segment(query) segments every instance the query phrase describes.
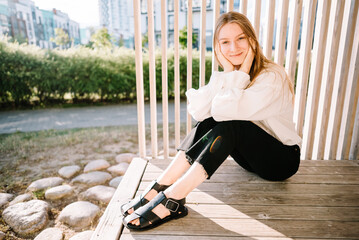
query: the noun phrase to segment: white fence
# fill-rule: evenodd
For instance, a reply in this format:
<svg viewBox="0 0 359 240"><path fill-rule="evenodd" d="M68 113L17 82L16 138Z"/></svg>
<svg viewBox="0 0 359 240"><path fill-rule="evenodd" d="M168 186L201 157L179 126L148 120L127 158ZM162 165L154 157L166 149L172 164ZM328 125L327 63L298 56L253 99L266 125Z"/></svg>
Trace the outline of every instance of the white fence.
<svg viewBox="0 0 359 240"><path fill-rule="evenodd" d="M265 20L263 51L268 58L272 58L273 33L276 37L274 53L274 61L284 66L290 78L294 79L297 70L295 106L294 119L297 131L303 139L301 159L358 159L359 137L359 86L359 23L358 10L359 0L276 0L255 0L253 25L259 35L262 2L266 1ZM174 3L174 52L175 60L174 79L167 79L167 0L161 0L161 32L162 72L163 142L164 158L169 157L168 98L168 81L175 81L175 143L177 147L180 142L180 111L179 44L179 0L168 1ZM140 0L134 0L134 11L137 91L139 147L140 157L146 157L144 110L144 87L142 65L141 17ZM152 157L156 158L158 154L156 94L154 42L154 21L153 0L147 0L148 26L149 69L150 100L151 110L151 149ZM187 18L188 39L187 46L187 89L192 87L192 0L182 1L187 4L188 13ZM200 38L200 75L199 80L200 86L204 85L206 33L206 7L201 7ZM234 0L227 0L227 11L232 10L247 14L248 0L241 0L239 9L233 9ZM219 16L220 8L220 0L213 0L213 26ZM191 117L187 115L187 133L191 128ZM212 71L219 67L212 57ZM277 30L274 34L274 24L277 18ZM201 0L201 6L206 6L206 0ZM275 4L278 4L279 10L275 13ZM300 50L298 48L299 36L301 36ZM290 28L287 33L287 24Z"/></svg>

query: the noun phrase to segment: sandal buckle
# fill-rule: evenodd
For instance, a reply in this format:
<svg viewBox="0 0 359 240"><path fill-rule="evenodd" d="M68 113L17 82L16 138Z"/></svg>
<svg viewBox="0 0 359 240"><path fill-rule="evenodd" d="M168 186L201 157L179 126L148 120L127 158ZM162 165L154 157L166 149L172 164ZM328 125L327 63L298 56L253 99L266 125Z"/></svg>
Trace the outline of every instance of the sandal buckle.
<svg viewBox="0 0 359 240"><path fill-rule="evenodd" d="M171 212L177 212L178 208L179 208L180 204L174 201L175 200L168 199L165 205L166 208ZM172 208L174 203L176 207L176 208L174 211Z"/></svg>

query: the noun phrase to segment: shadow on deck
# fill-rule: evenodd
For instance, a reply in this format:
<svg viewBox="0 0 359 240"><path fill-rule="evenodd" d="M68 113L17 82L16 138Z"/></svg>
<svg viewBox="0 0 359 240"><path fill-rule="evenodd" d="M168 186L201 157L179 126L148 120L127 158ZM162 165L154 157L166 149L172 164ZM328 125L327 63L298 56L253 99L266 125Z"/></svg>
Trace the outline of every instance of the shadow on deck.
<svg viewBox="0 0 359 240"><path fill-rule="evenodd" d="M156 159L149 161L137 158L132 163L98 225L92 239L104 239L108 240L117 239L125 240L134 239L239 239L359 239L359 161L322 161L306 160L302 161L299 171L294 177L282 182L269 182L247 172L230 159L226 160L210 180L205 182L187 196L187 206L189 210L189 215L182 219L174 220L148 231L136 232L123 229L120 206L137 194L141 193L147 185L165 169L169 161Z"/></svg>

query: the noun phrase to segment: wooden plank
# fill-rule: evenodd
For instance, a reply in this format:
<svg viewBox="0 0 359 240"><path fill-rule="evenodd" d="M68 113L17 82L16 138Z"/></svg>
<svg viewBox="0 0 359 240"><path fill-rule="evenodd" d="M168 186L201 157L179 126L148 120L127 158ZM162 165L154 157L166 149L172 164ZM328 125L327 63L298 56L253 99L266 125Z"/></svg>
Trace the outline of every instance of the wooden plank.
<svg viewBox="0 0 359 240"><path fill-rule="evenodd" d="M300 164L301 167L306 166L326 166L324 167L331 166L359 166L359 161L350 161L346 160L342 161L330 160L323 161L309 160L302 160L301 159ZM162 159L151 159L151 163L155 165L160 164L169 164L172 158L170 159L169 159L167 163ZM233 159L229 157L221 166L232 165L233 167L233 165L237 166L238 165Z"/></svg>
<svg viewBox="0 0 359 240"><path fill-rule="evenodd" d="M189 217L194 218L198 218L205 217L209 218L246 219L250 218L260 220L264 219L267 220L288 220L292 219L301 220L308 220L315 221L313 220L342 221L359 221L359 207L331 207L309 206L281 206L271 207L259 205L255 206L241 205L212 204L211 204L202 203L204 204L187 204L189 211ZM234 215L230 208L234 208L244 214ZM200 215L194 214L195 212L200 213Z"/></svg>
<svg viewBox="0 0 359 240"><path fill-rule="evenodd" d="M332 194L343 195L354 192L359 192L359 184L347 185L321 184L297 184L275 183L271 182L255 183L240 183L240 184L231 182L229 183L221 183L206 181L193 191L196 192L203 191L207 193L216 192L225 192L230 191L234 194L235 193L258 193L269 192L273 194L281 193L285 192L288 194L321 194ZM139 193L145 190L145 189L150 183L150 181L142 181L139 187Z"/></svg>
<svg viewBox="0 0 359 240"><path fill-rule="evenodd" d="M180 71L179 73L180 69L179 63L180 65L179 56L179 0L174 0L174 54L175 54L174 58L174 62L175 80L174 78L175 84L174 94L175 96L175 146L179 146L180 142Z"/></svg>
<svg viewBox="0 0 359 240"><path fill-rule="evenodd" d="M303 129L303 136L301 150L301 159L309 159L312 155L312 150L315 126L316 121L319 95L322 77L322 73L325 49L326 48L326 44L329 17L331 0L319 0L316 21L316 27L315 31L313 51L311 64L310 73L309 85L305 113L305 117Z"/></svg>
<svg viewBox="0 0 359 240"><path fill-rule="evenodd" d="M299 62L297 79L295 97L294 114L293 118L296 126L297 133L302 136L306 98L310 63L312 45L313 33L315 17L315 12L317 0L306 0L304 3L304 9L302 30L301 37L301 42Z"/></svg>
<svg viewBox="0 0 359 240"><path fill-rule="evenodd" d="M357 184L359 181L359 176L355 174L351 175L295 175L285 181L285 182L293 184L301 183L312 184L320 183L325 184ZM233 182L244 183L242 182L259 183L268 182L268 181L260 178L256 175L248 172L243 172L242 174L234 173L217 173L212 176L211 179L214 182ZM143 177L143 180L150 181L157 178L161 173L148 173L146 172Z"/></svg>
<svg viewBox="0 0 359 240"><path fill-rule="evenodd" d="M245 15L247 15L247 12L248 0L241 0L240 3L240 13L241 13Z"/></svg>
<svg viewBox="0 0 359 240"><path fill-rule="evenodd" d="M327 99L331 99L333 87L337 61L338 52L340 37L340 32L342 25L342 20L344 9L344 1L333 1L331 6L331 10L328 28L327 48L325 50L325 56L323 67L323 73L317 112L318 112L314 137L313 150L312 159L317 160L323 159L324 153L324 146L325 138L327 131L330 103Z"/></svg>
<svg viewBox="0 0 359 240"><path fill-rule="evenodd" d="M232 11L233 11L234 0L227 0L227 12Z"/></svg>
<svg viewBox="0 0 359 240"><path fill-rule="evenodd" d="M341 160L349 158L349 152L355 118L353 117L355 116L354 112L356 108L356 105L359 94L359 89L358 85L359 79L359 22L359 16L357 16L356 29L354 34L353 49L351 56L350 64L349 69L347 86L345 96L343 107L343 114L340 128L338 144L338 150L336 155L336 159L341 159Z"/></svg>
<svg viewBox="0 0 359 240"><path fill-rule="evenodd" d="M187 90L191 89L192 87L192 1L187 1L187 10L188 8L187 15ZM191 131L192 127L192 117L189 113L187 110L187 112L186 130L187 134ZM187 98L187 107L189 103L189 102Z"/></svg>
<svg viewBox="0 0 359 240"><path fill-rule="evenodd" d="M287 29L287 23L288 13L289 1L285 0L280 0L280 4L279 17L277 21L276 43L275 48L275 54L274 61L280 65L283 66L284 62L285 48L286 37Z"/></svg>
<svg viewBox="0 0 359 240"><path fill-rule="evenodd" d="M135 37L135 48L136 82L137 104L138 124L137 122L138 127L139 149L139 154L142 158L146 157L146 150L145 127L144 104L144 97L143 74L142 48L141 24L140 0L133 0L134 11L134 15Z"/></svg>
<svg viewBox="0 0 359 240"><path fill-rule="evenodd" d="M323 166L319 167L315 166L301 166L296 174L297 175L335 175L339 174L344 175L358 174L359 176L359 167L354 168L351 166ZM238 165L224 165L219 168L215 173L215 174L220 173L234 173L239 174L246 173L247 171ZM149 164L148 168L147 166L146 172L151 173L160 173L169 165L167 164L156 165Z"/></svg>
<svg viewBox="0 0 359 240"><path fill-rule="evenodd" d="M223 238L230 236L245 236L257 239L257 237L269 237L281 239L286 237L286 239L297 238L315 238L322 237L344 239L355 239L359 234L358 222L354 221L349 222L333 221L307 221L293 219L289 220L263 220L259 221L254 219L223 219L211 218L213 219L204 218L198 219L194 224L192 219L188 217L171 221L154 229L146 231L147 236L156 235L170 234L173 236L182 236L184 232L188 235L201 236L218 236L219 234ZM144 233L134 231L130 233L135 236ZM123 233L129 233L127 229Z"/></svg>
<svg viewBox="0 0 359 240"><path fill-rule="evenodd" d="M334 82L332 100L331 98L330 112L328 122L328 129L325 144L324 155L324 159L333 159L335 156L337 150L338 138L341 121L344 99L344 92L348 75L348 67L350 58L354 35L356 19L358 13L359 1L354 0L350 1L346 1L345 6L343 22L344 28L342 29L341 34L341 40L339 46L339 50L338 57L339 61L337 65L337 70L335 74Z"/></svg>
<svg viewBox="0 0 359 240"><path fill-rule="evenodd" d="M292 4L290 8L290 14L289 12L290 21L288 37L288 43L286 61L285 68L287 73L289 77L292 81L294 83L295 78L295 74L297 59L298 46L301 17L303 1L302 0L298 0L296 1L292 1Z"/></svg>
<svg viewBox="0 0 359 240"><path fill-rule="evenodd" d="M138 187L148 161L140 158L134 158L125 174L123 178L106 209L97 226L91 238L91 240L101 239L112 240L118 239L123 227L122 222L122 217L120 208L123 204L132 199L135 194Z"/></svg>
<svg viewBox="0 0 359 240"><path fill-rule="evenodd" d="M143 233L143 234L139 233L133 236L132 234L126 233L122 235L121 236L120 240L135 240L133 239L140 240L150 240L154 239L159 240L166 240L170 239L183 240L193 239L194 240L217 240L221 237L217 236L203 236L197 235L199 236L183 234L180 236L166 235L162 235L164 234L158 235L152 234L149 236ZM276 238L270 237L255 237L256 240L280 240L289 239L286 237L274 237ZM253 238L252 237L244 236L226 236L225 238L230 240L233 239L248 240L252 240ZM303 239L301 240L305 240L307 239ZM324 238L319 238L322 239ZM314 239L309 239L312 240Z"/></svg>
<svg viewBox="0 0 359 240"><path fill-rule="evenodd" d="M254 28L258 39L260 39L260 22L261 6L261 0L255 0L255 6L254 23Z"/></svg>
<svg viewBox="0 0 359 240"><path fill-rule="evenodd" d="M264 40L263 52L266 57L267 58L271 60L272 58L272 52L273 38L273 34L275 10L275 0L269 0L267 3L269 6L266 7L266 18Z"/></svg>
<svg viewBox="0 0 359 240"><path fill-rule="evenodd" d="M147 0L148 24L148 36L149 58L149 71L150 93L150 108L151 130L151 152L152 158L156 158L158 153L157 138L157 104L156 98L157 100L156 91L156 74L155 69L156 71L155 58L155 50L154 27L154 21L153 4L153 0Z"/></svg>
<svg viewBox="0 0 359 240"><path fill-rule="evenodd" d="M351 145L349 157L350 160L358 159L359 158L358 154L359 156L359 98L357 102L357 107L355 115L355 123L353 129L352 143Z"/></svg>
<svg viewBox="0 0 359 240"><path fill-rule="evenodd" d="M166 15L167 9L167 0L161 0L161 49L162 57L161 55L162 71L162 118L163 124L162 122L163 130L163 155L166 160L169 156L169 136L168 113L168 86L167 63L167 19Z"/></svg>
<svg viewBox="0 0 359 240"><path fill-rule="evenodd" d="M199 81L199 85L200 87L205 85L205 63L206 43L206 0L202 0L201 3L201 9L200 16L201 14L200 23L200 42L199 40L200 48L200 65L199 76L200 74ZM177 147L180 144L176 144Z"/></svg>
<svg viewBox="0 0 359 240"><path fill-rule="evenodd" d="M213 20L213 37L215 31L217 19L219 18L220 14L220 0L214 0L213 15L214 13ZM214 49L213 42L212 43L212 72L217 71L218 71L218 63L215 57L215 53L213 49Z"/></svg>

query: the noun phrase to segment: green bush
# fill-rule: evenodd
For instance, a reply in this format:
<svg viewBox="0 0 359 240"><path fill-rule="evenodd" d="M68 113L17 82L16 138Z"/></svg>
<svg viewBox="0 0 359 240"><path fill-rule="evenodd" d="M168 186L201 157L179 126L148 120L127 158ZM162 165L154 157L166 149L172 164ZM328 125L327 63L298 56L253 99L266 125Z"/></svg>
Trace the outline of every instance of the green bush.
<svg viewBox="0 0 359 240"><path fill-rule="evenodd" d="M6 40L0 39L0 105L5 106L22 106L37 103L44 105L54 102L62 103L83 101L90 102L100 101L109 102L136 101L136 79L135 56L134 50L123 48L96 50L80 47L63 50L45 50L37 47L15 43L10 43ZM187 79L187 63L186 50L180 50L180 93L183 98L186 90ZM170 98L174 98L174 53L169 48L167 57L168 77L168 94ZM160 50L156 50L156 94L159 100L162 96L162 79L161 54ZM148 52L143 53L143 75L145 95L145 99L149 99L149 71ZM198 88L199 70L199 51L193 51L192 77L193 87ZM208 82L211 72L211 53L206 54L206 82Z"/></svg>

